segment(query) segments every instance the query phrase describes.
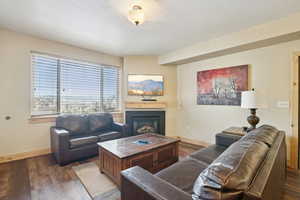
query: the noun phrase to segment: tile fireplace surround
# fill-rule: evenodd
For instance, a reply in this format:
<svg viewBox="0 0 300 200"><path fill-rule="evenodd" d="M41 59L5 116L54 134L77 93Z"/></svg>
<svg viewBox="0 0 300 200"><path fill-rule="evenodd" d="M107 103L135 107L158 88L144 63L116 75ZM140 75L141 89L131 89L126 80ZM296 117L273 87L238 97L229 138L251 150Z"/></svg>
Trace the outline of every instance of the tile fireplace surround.
<svg viewBox="0 0 300 200"><path fill-rule="evenodd" d="M139 134L150 133L157 133L161 135L165 135L165 111L149 111L139 110L135 110L133 111L126 111L125 115L126 123L128 126L130 136L141 135Z"/></svg>

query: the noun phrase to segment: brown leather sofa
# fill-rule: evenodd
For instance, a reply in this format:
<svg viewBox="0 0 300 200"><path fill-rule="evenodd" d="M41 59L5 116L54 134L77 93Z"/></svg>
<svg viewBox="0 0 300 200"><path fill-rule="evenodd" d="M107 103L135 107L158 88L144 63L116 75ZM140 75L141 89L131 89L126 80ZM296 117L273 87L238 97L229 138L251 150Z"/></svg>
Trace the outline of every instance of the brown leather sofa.
<svg viewBox="0 0 300 200"><path fill-rule="evenodd" d="M122 172L122 177L121 190L122 200L224 200L233 200L237 199L250 200L277 200L281 199L281 195L286 176L286 154L285 133L278 130L272 126L265 125L252 131L227 148L223 146L216 144L200 150L194 153L187 158L161 171L156 174L152 174L145 170L137 166L129 169Z"/></svg>
<svg viewBox="0 0 300 200"><path fill-rule="evenodd" d="M98 148L97 143L99 142L121 138L127 136L126 125L121 124L114 122L111 114L107 113L101 114L77 115L64 115L57 117L56 121L56 125L50 129L51 135L51 148L53 153L56 160L60 165L64 165L76 160L77 160L93 156L98 154Z"/></svg>

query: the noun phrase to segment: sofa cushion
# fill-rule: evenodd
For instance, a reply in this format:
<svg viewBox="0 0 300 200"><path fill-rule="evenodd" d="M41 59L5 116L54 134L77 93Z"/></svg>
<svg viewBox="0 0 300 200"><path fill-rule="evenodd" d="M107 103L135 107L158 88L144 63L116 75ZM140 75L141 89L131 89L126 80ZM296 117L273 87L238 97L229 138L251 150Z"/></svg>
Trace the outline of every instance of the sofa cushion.
<svg viewBox="0 0 300 200"><path fill-rule="evenodd" d="M70 147L71 149L80 147L90 144L97 143L99 139L97 136L89 136L85 137L81 137L70 139Z"/></svg>
<svg viewBox="0 0 300 200"><path fill-rule="evenodd" d="M217 145L210 145L209 147L200 149L200 150L193 153L189 156L200 161L208 164L208 165L212 163L216 158L226 150L226 147L221 146Z"/></svg>
<svg viewBox="0 0 300 200"><path fill-rule="evenodd" d="M254 140L263 142L269 146L270 147L273 143L274 142L279 131L279 130L272 126L268 125L264 125L260 127L251 131L248 133L243 137L242 136L242 140Z"/></svg>
<svg viewBox="0 0 300 200"><path fill-rule="evenodd" d="M89 128L91 132L94 132L104 130L110 128L113 122L113 118L111 114L107 113L102 113L98 114L90 114L88 117Z"/></svg>
<svg viewBox="0 0 300 200"><path fill-rule="evenodd" d="M56 118L56 127L62 128L68 130L70 133L71 134L69 135L86 133L88 130L87 116L85 115L63 115Z"/></svg>
<svg viewBox="0 0 300 200"><path fill-rule="evenodd" d="M198 176L208 165L204 163L198 161L192 158L187 158L175 164L174 164L169 167L162 170L155 175L175 186L188 193L192 194L193 185Z"/></svg>
<svg viewBox="0 0 300 200"><path fill-rule="evenodd" d="M99 135L98 136L100 142L110 140L117 139L122 137L122 134L120 132L116 132L114 131L112 132L102 133Z"/></svg>
<svg viewBox="0 0 300 200"><path fill-rule="evenodd" d="M239 141L233 144L226 150L211 164L200 174L195 183L193 189L193 199L205 199L209 200L212 199L217 200L222 199L236 199L240 198L242 194L248 187L254 177L257 170L264 158L268 151L268 146L264 143L259 141L251 140L246 140L242 141Z"/></svg>

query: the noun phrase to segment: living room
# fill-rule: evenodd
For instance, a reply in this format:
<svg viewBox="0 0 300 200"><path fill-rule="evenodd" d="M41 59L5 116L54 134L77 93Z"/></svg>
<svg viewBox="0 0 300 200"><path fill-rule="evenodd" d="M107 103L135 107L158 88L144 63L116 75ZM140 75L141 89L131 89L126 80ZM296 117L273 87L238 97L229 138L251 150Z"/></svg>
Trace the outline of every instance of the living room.
<svg viewBox="0 0 300 200"><path fill-rule="evenodd" d="M88 1L82 2L72 0L54 1L29 0L20 2L15 0L0 0L0 85L2 96L0 103L0 199L16 200L47 199L113 200L186 199L300 199L299 147L298 143L300 39L300 2L296 0L269 0L263 3L257 0L247 3L234 0L230 3L219 1L204 1L176 2L169 0ZM219 176L212 174L217 171L223 173Z"/></svg>

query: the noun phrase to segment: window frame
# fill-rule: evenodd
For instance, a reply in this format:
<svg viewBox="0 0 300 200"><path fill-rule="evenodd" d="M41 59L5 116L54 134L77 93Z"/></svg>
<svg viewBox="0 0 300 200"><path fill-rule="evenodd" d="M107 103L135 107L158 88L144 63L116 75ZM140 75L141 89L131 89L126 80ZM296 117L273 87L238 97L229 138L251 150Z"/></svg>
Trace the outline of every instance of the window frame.
<svg viewBox="0 0 300 200"><path fill-rule="evenodd" d="M97 65L100 67L110 67L115 68L119 70L119 74L118 103L118 108L114 111L110 113L121 113L123 109L122 103L123 95L122 91L123 83L122 85L123 77L123 71L122 67L118 66L97 63L88 61L84 61L77 59L61 56L38 52L36 51L30 51L30 105L30 117L31 119L38 118L51 118L66 114L82 114L80 113L62 113L61 110L61 82L60 78L61 78L60 74L61 72L60 70L61 66L60 64L61 60L66 60L82 64L86 64ZM33 74L35 69L34 68L33 57L34 55L38 56L49 57L47 58L57 59L59 64L58 63L57 69L58 67L57 75L59 79L57 79L57 103L56 107L57 112L52 114L32 114L33 103L34 99L34 88L33 90L34 79ZM103 111L99 111L101 112L92 112L88 113L88 114L105 112ZM102 106L103 102L101 102Z"/></svg>

